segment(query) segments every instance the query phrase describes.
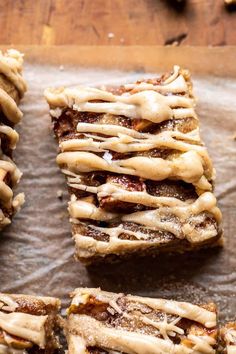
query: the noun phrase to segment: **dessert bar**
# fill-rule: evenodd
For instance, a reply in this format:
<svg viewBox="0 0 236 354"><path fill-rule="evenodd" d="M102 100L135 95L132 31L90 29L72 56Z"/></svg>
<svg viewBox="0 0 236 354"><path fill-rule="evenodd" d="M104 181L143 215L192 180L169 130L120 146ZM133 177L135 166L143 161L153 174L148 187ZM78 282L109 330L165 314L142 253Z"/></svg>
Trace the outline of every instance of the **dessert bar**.
<svg viewBox="0 0 236 354"><path fill-rule="evenodd" d="M19 102L26 90L26 83L22 76L23 55L17 51L12 49L3 54L0 50L0 140L1 144L0 155L0 229L9 224L14 213L19 210L24 202L24 197L23 193L16 195L13 194L13 189L17 184L21 176L21 172L20 171L13 161L12 153L15 148L19 138L18 133L14 130L14 126L21 121L22 113L18 107Z"/></svg>
<svg viewBox="0 0 236 354"><path fill-rule="evenodd" d="M236 323L234 322L230 322L232 323L228 323L223 327L222 327L220 331L221 341L222 352L225 354L236 354Z"/></svg>
<svg viewBox="0 0 236 354"><path fill-rule="evenodd" d="M30 353L34 354L38 353L51 354L58 347L58 343L53 330L56 328L57 315L60 308L60 300L52 297L46 297L23 295L18 295L0 294L0 354L23 354Z"/></svg>
<svg viewBox="0 0 236 354"><path fill-rule="evenodd" d="M189 72L175 66L172 72L157 79L145 80L115 88L95 88L85 87L46 89L45 95L49 105L55 134L59 144L59 152L57 162L67 179L70 194L69 211L73 236L75 240L77 257L86 264L106 258L112 260L135 253L139 255L163 252L180 252L222 244L221 215L213 191L215 172L207 151L199 135L199 121L194 108L195 104Z"/></svg>
<svg viewBox="0 0 236 354"><path fill-rule="evenodd" d="M217 343L217 317L215 305L211 303L197 306L190 303L159 299L141 297L107 292L97 289L79 288L74 291L72 302L68 310L68 317L66 327L66 332L68 344L68 354L95 354L104 353L142 354L146 353L159 354L169 353L173 354L208 353L216 353Z"/></svg>

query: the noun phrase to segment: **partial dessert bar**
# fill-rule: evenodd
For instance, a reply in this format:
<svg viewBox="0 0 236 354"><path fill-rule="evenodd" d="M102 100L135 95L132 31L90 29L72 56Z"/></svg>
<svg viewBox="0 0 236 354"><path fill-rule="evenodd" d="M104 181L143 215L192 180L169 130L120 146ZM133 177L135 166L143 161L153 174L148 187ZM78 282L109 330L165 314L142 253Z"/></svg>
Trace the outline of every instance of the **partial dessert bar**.
<svg viewBox="0 0 236 354"><path fill-rule="evenodd" d="M5 53L0 52L0 140L1 144L0 155L0 229L9 224L14 213L19 210L24 201L24 195L21 193L15 196L13 193L13 189L17 184L21 176L21 172L20 171L12 160L12 153L15 148L19 138L18 133L14 130L14 126L19 123L22 117L22 113L18 107L19 102L26 90L26 83L22 76L23 56L22 54L15 50L9 50Z"/></svg>
<svg viewBox="0 0 236 354"><path fill-rule="evenodd" d="M159 299L148 298L107 292L97 289L79 288L74 291L71 305L68 310L68 317L66 327L66 332L68 344L68 354L94 354L103 353L142 354L146 353L159 354L164 354L216 353L217 345L217 317L215 305L211 303L202 305L195 305L190 303Z"/></svg>
<svg viewBox="0 0 236 354"><path fill-rule="evenodd" d="M230 322L223 327L221 328L220 333L221 339L221 343L222 353L227 354L236 354L236 322Z"/></svg>
<svg viewBox="0 0 236 354"><path fill-rule="evenodd" d="M67 179L70 194L69 211L73 235L76 245L76 253L79 259L87 264L105 258L111 260L135 253L139 255L163 252L180 252L222 244L221 215L213 191L215 172L206 149L199 136L199 122L194 108L195 104L189 72L175 66L172 72L157 79L145 80L115 88L96 88L84 87L47 89L45 95L49 105L55 134L59 144L60 152L57 157L57 162Z"/></svg>
<svg viewBox="0 0 236 354"><path fill-rule="evenodd" d="M53 353L58 346L58 343L53 330L56 328L57 315L60 308L60 300L56 298L24 295L18 295L0 294L0 354L23 354L30 353L34 354L39 353L49 354Z"/></svg>

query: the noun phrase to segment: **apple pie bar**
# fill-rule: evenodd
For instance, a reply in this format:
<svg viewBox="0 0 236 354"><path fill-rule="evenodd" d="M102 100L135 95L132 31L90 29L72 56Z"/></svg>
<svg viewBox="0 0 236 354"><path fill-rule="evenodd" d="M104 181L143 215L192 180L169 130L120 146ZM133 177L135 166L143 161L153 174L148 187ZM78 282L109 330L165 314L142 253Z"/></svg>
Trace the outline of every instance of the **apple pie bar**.
<svg viewBox="0 0 236 354"><path fill-rule="evenodd" d="M72 302L68 310L68 317L65 330L68 343L68 354L103 354L107 353L138 354L165 354L216 353L217 343L217 317L215 305L211 303L203 305L196 305L189 303L169 300L149 298L106 292L99 289L79 288L72 295L73 297Z"/></svg>
<svg viewBox="0 0 236 354"><path fill-rule="evenodd" d="M106 258L111 260L132 254L155 254L159 252L181 252L207 246L222 244L221 215L213 191L215 172L207 151L199 136L199 121L194 108L195 104L189 72L175 65L173 72L164 75L160 78L141 81L119 87L100 88L81 87L50 89L45 90L45 96L49 104L55 134L59 144L59 152L57 162L67 179L70 194L69 211L73 236L75 240L77 257L86 264Z"/></svg>
<svg viewBox="0 0 236 354"><path fill-rule="evenodd" d="M13 193L13 189L17 184L21 176L21 172L20 171L12 160L12 153L15 148L18 141L18 133L14 130L14 126L19 123L22 117L22 113L18 107L19 102L26 90L26 83L22 76L23 55L15 50L9 50L5 53L0 52L0 141L1 145L0 154L0 229L9 224L14 213L19 210L24 201L24 195L21 193L15 196Z"/></svg>
<svg viewBox="0 0 236 354"><path fill-rule="evenodd" d="M0 294L0 354L23 354L30 353L34 354L38 353L51 354L59 346L54 333L55 326L56 328L57 315L60 308L60 300L50 297L46 297L23 295L18 295Z"/></svg>

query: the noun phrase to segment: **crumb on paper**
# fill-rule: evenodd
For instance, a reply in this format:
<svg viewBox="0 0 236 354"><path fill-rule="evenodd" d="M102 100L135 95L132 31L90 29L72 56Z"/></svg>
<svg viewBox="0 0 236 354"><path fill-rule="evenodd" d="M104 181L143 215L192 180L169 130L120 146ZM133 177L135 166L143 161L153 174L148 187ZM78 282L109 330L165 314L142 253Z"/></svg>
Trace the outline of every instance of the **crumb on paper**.
<svg viewBox="0 0 236 354"><path fill-rule="evenodd" d="M120 43L124 43L125 41L125 39L124 38L120 38Z"/></svg>
<svg viewBox="0 0 236 354"><path fill-rule="evenodd" d="M60 71L63 71L64 70L64 66L62 65L60 65L59 68Z"/></svg>
<svg viewBox="0 0 236 354"><path fill-rule="evenodd" d="M108 34L108 38L111 39L115 37L115 36L113 32L109 32Z"/></svg>
<svg viewBox="0 0 236 354"><path fill-rule="evenodd" d="M188 36L188 32L183 32L173 37L170 37L165 40L164 45L167 46L179 46Z"/></svg>
<svg viewBox="0 0 236 354"><path fill-rule="evenodd" d="M63 191L62 190L58 190L57 193L57 197L60 199L62 199L63 195Z"/></svg>

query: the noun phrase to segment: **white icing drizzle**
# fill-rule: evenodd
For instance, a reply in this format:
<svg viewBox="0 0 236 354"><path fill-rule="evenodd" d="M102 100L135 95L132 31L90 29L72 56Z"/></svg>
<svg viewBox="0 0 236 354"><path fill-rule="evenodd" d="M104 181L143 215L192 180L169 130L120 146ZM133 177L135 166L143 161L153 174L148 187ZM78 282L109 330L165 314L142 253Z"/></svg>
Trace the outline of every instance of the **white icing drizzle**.
<svg viewBox="0 0 236 354"><path fill-rule="evenodd" d="M115 184L106 183L97 187L92 186L88 186L81 184L77 184L75 178L71 177L68 177L68 185L74 188L86 191L91 193L95 193L99 199L105 197L112 197L113 200L118 201L122 201L131 203L140 204L151 207L155 208L159 208L158 212L166 214L166 213L170 213L176 215L181 219L185 220L192 215L196 215L202 213L200 212L206 211L214 215L215 219L219 222L221 221L221 214L220 210L216 206L216 199L212 192L206 192L201 195L195 201L189 200L185 201L185 202L173 197L159 197L153 196L149 194L145 191L135 192L124 189ZM74 200L73 204L80 205L81 202L84 205L84 202ZM76 217L80 218L80 216L75 216L71 214L72 217ZM164 209L163 207L167 207L169 209Z"/></svg>
<svg viewBox="0 0 236 354"><path fill-rule="evenodd" d="M146 234L139 231L133 232L124 228L122 224L117 227L111 228L103 228L90 225L90 228L103 232L111 236L109 242L103 241L98 241L91 237L83 235L77 232L74 235L78 256L82 258L90 257L98 255L103 256L110 254L121 254L125 251L142 250L147 249L150 247L157 247L168 243L170 239L154 239L150 242L148 242L150 237ZM200 242L216 236L217 232L213 226L209 226L206 230L199 232L194 230L194 227L190 227L188 231L188 235L186 238L191 242L196 245ZM177 225L165 224L160 224L161 231L168 231L180 238L181 233ZM124 234L133 235L137 240L130 240L118 239L119 235L124 233ZM151 230L155 231L155 228L144 227L147 231ZM70 221L76 224L78 222L75 218Z"/></svg>
<svg viewBox="0 0 236 354"><path fill-rule="evenodd" d="M228 343L234 343L236 346L236 325L235 328L227 328L225 331L225 338Z"/></svg>
<svg viewBox="0 0 236 354"><path fill-rule="evenodd" d="M51 106L62 107L68 106L80 112L87 112L104 113L116 115L121 115L133 119L143 119L148 120L154 123L160 123L166 120L173 119L182 119L187 117L191 117L197 119L196 115L192 106L192 99L180 96L164 96L153 90L147 90L132 94L115 95L107 91L93 88L79 87L75 88L68 88L55 90L53 89L47 89L45 92L46 99ZM98 100L103 102L94 102L94 100Z"/></svg>
<svg viewBox="0 0 236 354"><path fill-rule="evenodd" d="M2 310L8 312L13 312L17 309L18 305L16 301L10 296L6 294L0 294L0 310Z"/></svg>
<svg viewBox="0 0 236 354"><path fill-rule="evenodd" d="M178 327L177 324L180 320L181 318L179 317L171 322L169 322L168 323L166 313L164 316L164 320L159 322L152 320L146 316L140 316L139 318L144 324L149 325L153 327L158 329L160 332L160 333L165 340L170 340L169 336L175 337L176 333L180 334L184 334L184 330ZM132 316L129 316L129 317L131 320ZM137 317L138 316L133 316L135 317Z"/></svg>
<svg viewBox="0 0 236 354"><path fill-rule="evenodd" d="M201 195L194 201L189 200L185 202L179 200L175 198L165 197L155 197L150 195L145 192L132 192L124 190L113 184L107 184L96 187L92 187L68 183L70 186L74 186L92 193L96 193L98 197L110 196L115 200L121 200L127 202L140 203L157 209L133 213L124 215L115 213L109 213L85 200L78 200L73 195L69 204L69 211L72 222L77 223L77 220L89 219L107 221L120 221L119 227L97 227L90 224L90 228L109 235L110 237L109 242L98 241L78 233L74 235L76 243L78 255L82 257L88 257L97 254L105 254L121 252L123 248L130 249L144 248L148 246L145 241L150 239L149 233L144 233L140 231L131 231L124 228L121 222L133 222L142 226L148 231L160 230L169 232L181 239L186 238L189 242L197 244L217 235L217 231L214 225L206 225L204 229L200 230L195 229L195 225L199 224L204 221L204 216L199 215L204 211L211 214L219 223L221 220L221 213L216 204L216 200L214 196L211 192L206 192ZM123 233L134 236L137 240L123 240L118 237ZM160 245L166 241L162 240L152 240L152 246L156 245ZM177 217L175 221L166 219L166 216Z"/></svg>
<svg viewBox="0 0 236 354"><path fill-rule="evenodd" d="M150 227L159 227L160 222L162 222L162 216L164 217L170 215L170 210L167 208L160 208L156 210L141 211L126 215L121 218L122 221L127 221L132 222ZM188 219L195 220L191 216L200 212L204 211L205 207L208 207L207 202L208 197L204 193L203 197L199 197L199 198L192 206L188 207L175 207L171 209L172 213L177 216L184 225L185 227L188 222ZM212 204L212 199L208 201ZM185 230L184 231L185 234Z"/></svg>
<svg viewBox="0 0 236 354"><path fill-rule="evenodd" d="M13 354L24 354L28 352L28 348L32 348L34 344L38 345L43 350L46 346L46 342L48 334L52 335L53 327L51 327L51 321L55 321L55 318L49 318L50 315L37 315L29 313L21 312L20 300L29 304L29 308L33 306L34 308L34 302L42 302L46 306L48 305L53 306L55 311L60 307L60 302L58 299L50 297L40 297L42 296L33 297L29 295L13 294L4 294L0 293L0 331L2 334L2 341L0 337L0 343L3 345L0 348L0 353Z"/></svg>
<svg viewBox="0 0 236 354"><path fill-rule="evenodd" d="M204 164L202 158L194 151L189 151L171 160L166 160L159 158L140 156L133 157L121 160L112 160L111 163L107 162L104 158L98 156L92 153L79 151L73 151L71 152L66 152L60 153L57 157L57 162L60 167L68 169L72 172L79 173L97 171L106 171L115 173L132 175L147 179L159 181L169 178L181 179L188 183L192 183L197 186L198 186L199 181L202 188L203 177L205 180L205 188L209 190L211 186L203 175L204 171Z"/></svg>
<svg viewBox="0 0 236 354"><path fill-rule="evenodd" d="M162 94L167 94L171 92L172 93L177 94L184 93L184 94L188 93L188 86L185 79L181 73L181 70L179 66L175 66L174 65L173 74L160 85L156 84L152 84L144 82L137 83L133 84L128 84L124 85L125 89L128 90L132 90L132 92L137 92L147 90L153 90L158 92Z"/></svg>
<svg viewBox="0 0 236 354"><path fill-rule="evenodd" d="M13 187L17 184L21 176L21 173L10 158L3 155L1 150L0 159L0 198L1 202L5 207L10 209L10 213L15 212L19 210L24 201L24 197L23 194L19 194L13 198L13 191L4 181L4 179L9 172L10 174ZM18 93L16 100L18 101L18 98L22 98L26 90L26 83L22 76L23 55L15 50L8 50L4 55L0 50L0 74L5 76L9 86L9 82L13 85ZM13 98L5 91L4 90L4 86L0 88L0 108L6 118L14 124L18 123L22 118L22 114ZM15 149L17 143L19 138L18 134L14 129L9 126L1 124L0 127L0 133L7 136L10 149ZM5 216L2 210L0 210L0 229L11 222L10 218L6 217Z"/></svg>
<svg viewBox="0 0 236 354"><path fill-rule="evenodd" d="M0 197L3 202L5 202L5 204L9 204L8 202L12 200L13 194L12 190L5 182L1 181L0 182Z"/></svg>
<svg viewBox="0 0 236 354"><path fill-rule="evenodd" d="M212 345L213 347L216 343L216 340L213 338L209 336L198 336L191 334L190 334L186 337L194 344L192 349L194 353L202 353L213 354L216 352L213 348Z"/></svg>
<svg viewBox="0 0 236 354"><path fill-rule="evenodd" d="M164 312L194 321L200 323L206 327L211 328L216 326L216 313L207 310L203 308L193 304L185 302L179 302L171 300L160 299L156 299L150 298L127 295L127 300L134 301L144 304L150 307L155 310L160 310Z"/></svg>
<svg viewBox="0 0 236 354"><path fill-rule="evenodd" d="M23 56L21 53L15 50L11 49L4 54L0 50L0 74L3 74L15 87L19 94L19 97L22 98L27 88L26 83L22 76ZM4 114L9 120L15 124L21 120L22 116L22 112L18 108L16 103L11 96L6 93L1 87L0 90L0 106Z"/></svg>
<svg viewBox="0 0 236 354"><path fill-rule="evenodd" d="M27 88L26 83L21 74L22 72L23 58L23 54L22 54L16 50L10 49L4 55L0 50L0 73L4 74L7 78L15 86L19 93L20 97L24 97L23 96Z"/></svg>
<svg viewBox="0 0 236 354"><path fill-rule="evenodd" d="M127 252L135 250L135 251L149 248L150 246L147 239L145 233L142 240L123 240L116 237L111 237L109 242L102 241L98 241L91 237L85 236L77 233L72 237L74 237L77 251L77 255L82 258L87 258L98 255L103 256L110 254L122 254L124 251ZM168 241L162 240L152 240L151 247L157 247L163 244L168 243ZM108 227L106 231L104 227L104 233L114 232L118 231L113 229L109 231ZM127 232L125 229L122 233L131 234L131 232ZM134 233L134 236L137 237L137 233Z"/></svg>
<svg viewBox="0 0 236 354"><path fill-rule="evenodd" d="M15 186L18 182L19 181L22 174L11 159L6 157L7 156L3 156L1 157L6 159L4 160L0 160L0 199L4 205L8 207L12 204L13 199L13 192L11 188L4 182L4 179L7 173L10 173L11 178L13 186Z"/></svg>
<svg viewBox="0 0 236 354"><path fill-rule="evenodd" d="M37 316L18 312L6 313L0 311L0 328L10 334L30 341L38 345L42 348L46 347L45 346L46 335L45 332L45 324L47 320L48 316Z"/></svg>
<svg viewBox="0 0 236 354"><path fill-rule="evenodd" d="M8 118L8 120L15 124L20 122L21 119L23 114L22 113L15 102L4 90L0 88L0 105L1 109L6 117Z"/></svg>
<svg viewBox="0 0 236 354"><path fill-rule="evenodd" d="M216 343L215 339L209 335L196 335L196 333L190 331L185 337L188 343L185 346L184 334L184 330L177 325L181 318L185 318L199 323L208 328L214 328L216 325L216 314L199 306L188 303L169 300L145 298L129 295L125 297L127 304L126 309L121 310L117 303L117 299L125 295L106 292L99 289L79 288L74 291L72 304L77 306L81 303L85 304L89 301L90 296L94 296L98 301L109 304L110 308L114 309L113 315L117 312L119 316L126 317L130 322L131 326L129 330L125 330L121 326L117 327L112 327L87 315L79 314L70 314L68 321L68 342L70 354L82 354L86 353L86 348L90 346L95 346L103 349L111 353L114 351L123 352L129 354L142 354L146 353L159 354L169 353L176 354L208 354L215 353L213 347ZM143 304L151 308L155 311L160 311L164 313L164 321L159 321L142 314L138 315L138 310L131 311L128 304ZM140 320L146 325L156 328L162 336L162 338L154 334L138 333L132 325L133 320ZM182 338L180 344L174 344L169 337L179 334ZM169 324L167 320L167 314L179 316ZM75 351L78 345L79 352Z"/></svg>
<svg viewBox="0 0 236 354"><path fill-rule="evenodd" d="M24 349L18 349L12 348L8 346L1 344L0 345L0 354L27 354L26 350Z"/></svg>
<svg viewBox="0 0 236 354"><path fill-rule="evenodd" d="M86 349L86 343L84 339L83 338L76 335L70 334L67 339L68 345L68 354L88 354L87 350Z"/></svg>
<svg viewBox="0 0 236 354"><path fill-rule="evenodd" d="M19 183L18 182L20 178L21 178L22 174L20 171L11 159L4 155L1 156L2 160L0 160L0 169L10 173L13 184Z"/></svg>
<svg viewBox="0 0 236 354"><path fill-rule="evenodd" d="M64 107L69 107L80 112L92 112L104 114L101 123L90 123L78 122L74 138L60 142L60 152L57 157L57 162L67 177L69 187L95 194L99 202L104 197L111 197L113 201L118 201L137 204L141 204L154 209L145 211L123 215L113 212L108 212L94 205L86 200L79 200L73 195L68 207L72 223L78 223L86 219L101 221L119 221L120 225L113 228L100 228L90 225L94 229L108 234L110 238L109 242L98 241L78 233L74 235L79 255L88 257L97 253L104 255L112 251L117 252L127 248L144 247L150 236L144 233L125 230L122 224L126 222L135 223L144 227L148 230L158 230L170 232L178 238L187 240L191 243L200 243L217 236L217 229L214 224L206 225L205 229L197 226L204 221L203 211L213 216L219 224L222 215L216 205L216 200L211 192L212 188L211 180L215 179L215 172L205 147L201 141L198 128L187 133L182 133L176 128L158 133L144 133L119 125L103 123L112 121L111 115L127 117L131 119L142 119L155 123L159 123L173 119L192 118L197 119L194 109L194 101L191 90L191 84L188 79L188 73L175 66L172 74L160 83L142 82L124 86L125 90L120 96L102 89L78 87L72 88L49 89L45 91L45 96L50 106L50 112L53 118L58 119ZM134 176L155 181L162 181L166 179L176 179L193 184L199 197L195 200L190 200L182 202L176 198L161 198L150 195L145 191L128 191L114 184L106 183L97 187L85 185L82 181L81 174L95 171L105 171L117 174ZM170 154L165 158L138 154L154 149L163 149L170 150ZM136 240L120 240L119 235L124 232L136 237ZM113 158L114 153L133 154L123 159ZM156 241L152 239L152 245L159 245L165 241ZM82 134L83 138L78 137Z"/></svg>
<svg viewBox="0 0 236 354"><path fill-rule="evenodd" d="M59 118L62 112L62 109L60 108L56 108L54 109L53 109L49 111L51 116L55 118Z"/></svg>
<svg viewBox="0 0 236 354"><path fill-rule="evenodd" d="M152 134L138 133L136 137L129 134L132 130L124 127L124 133L121 133L123 127L113 126L118 128L112 128L113 134L117 137L102 137L85 133L86 139L72 139L64 141L60 143L60 148L62 152L71 151L84 151L104 152L107 150L123 153L148 151L152 149L163 148L177 150L181 152L195 151L198 154L205 164L204 168L211 179L213 171L212 168L212 164L205 147L200 145L199 144L200 140L197 136L197 130L195 134L195 139L190 135L172 131L166 131L156 135ZM103 130L104 124L98 125L96 130L103 134ZM84 131L84 126L80 127L79 123L77 130L79 132ZM88 131L93 130L88 127Z"/></svg>
<svg viewBox="0 0 236 354"><path fill-rule="evenodd" d="M93 88L75 87L77 88L46 89L45 96L51 107L63 107L68 106L79 111L95 112L100 113L108 113L118 115L123 115L130 118L141 118L149 120L158 124L164 120L175 118L180 119L186 117L192 117L197 118L192 108L193 104L193 100L189 97L179 96L175 94L186 92L188 87L179 67L175 66L173 74L161 85L152 85L145 83L130 85L125 85L126 90L132 89L136 92L131 95L127 93L120 95L115 95L105 90L101 90ZM168 93L172 93L172 96L163 96ZM95 99L104 102L94 102ZM176 107L182 107L179 109L171 109Z"/></svg>
<svg viewBox="0 0 236 354"><path fill-rule="evenodd" d="M66 140L60 143L60 147L62 151L74 151L79 150L83 147L90 147L93 149L90 151L101 152L107 150L126 153L130 152L141 151L145 151L159 147L163 147L171 148L182 151L188 151L193 144L182 142L177 140L179 136L179 138L186 139L185 135L179 132L174 132L166 131L156 135L149 134L149 136L146 134L139 139L133 137L128 134L116 133L117 137L110 137L106 138L101 136L93 135L85 133L84 135L90 139L83 139L81 141L77 139ZM203 147L199 146L193 146L197 151L201 151ZM87 144L87 140L88 140L93 144ZM104 124L101 124L101 132ZM131 129L125 128L129 131Z"/></svg>
<svg viewBox="0 0 236 354"><path fill-rule="evenodd" d="M14 150L19 139L19 135L18 134L15 130L8 126L4 125L0 125L0 133L1 133L5 134L8 138L9 140L9 144L10 148Z"/></svg>
<svg viewBox="0 0 236 354"><path fill-rule="evenodd" d="M178 131L165 131L156 135L155 134L138 132L138 131L122 126L114 125L110 124L106 124L86 123L82 122L78 124L76 129L78 133L99 133L104 135L115 136L126 135L133 138L140 139L158 139L163 136L172 137L182 140L201 143L199 133L199 129L196 129L190 132L185 134ZM97 139L102 139L102 136L96 136Z"/></svg>
<svg viewBox="0 0 236 354"><path fill-rule="evenodd" d="M26 340L20 339L17 338L19 337L15 337L11 335L4 331L2 332L3 336L3 341L6 346L11 350L11 353L15 354L19 354L26 353L26 348L31 348L33 345L34 344ZM14 349L19 347L22 348L19 352L18 349Z"/></svg>
<svg viewBox="0 0 236 354"><path fill-rule="evenodd" d="M216 326L216 313L205 309L202 307L186 302L180 302L171 300L151 298L131 295L126 295L125 297L128 302L143 304L153 309L153 310L162 311L165 313L175 315L179 317L188 319L199 323L203 325L208 328L212 328ZM116 301L121 297L125 295L119 294L103 291L98 288L78 288L74 290L73 295L72 304L79 305L81 297L85 299L85 303L86 303L90 295L95 297L100 301L111 304L111 300Z"/></svg>
<svg viewBox="0 0 236 354"><path fill-rule="evenodd" d="M86 151L103 152L110 150L121 153L136 152L141 152L156 148L166 148L176 150L185 153L189 152L190 153L195 152L201 162L204 173L210 178L214 178L214 171L212 167L212 164L205 147L201 145L198 129L197 129L189 134L185 134L175 131L166 131L159 134L140 133L128 128L114 125L79 123L76 130L80 133L85 133L86 139L72 139L61 142L60 146L61 152L76 151ZM97 133L111 135L114 137L108 137L92 135L87 133ZM208 182L207 184L206 183L207 188L211 188ZM165 161L166 165L170 161Z"/></svg>
<svg viewBox="0 0 236 354"><path fill-rule="evenodd" d="M228 345L227 348L227 354L236 354L236 345Z"/></svg>
<svg viewBox="0 0 236 354"><path fill-rule="evenodd" d="M165 315L164 313L164 320L160 321L155 321L144 315L136 315L135 313L131 315L125 311L123 312L119 307L117 303L117 301L120 296L119 294L116 299L109 300L109 304L111 307L113 311L112 312L110 308L110 312L114 314L116 312L126 318L131 322L135 319L142 322L144 324L155 328L159 330L160 333L165 340L170 340L169 336L175 337L176 333L180 334L184 334L184 330L183 329L178 327L177 324L180 321L181 317L176 318L176 319L171 322L168 322L166 313ZM106 297L101 294L98 294L96 298L104 302Z"/></svg>
<svg viewBox="0 0 236 354"><path fill-rule="evenodd" d="M195 225L202 222L204 218L199 215L202 211L207 211L213 215L219 222L221 218L221 214L219 210L216 206L216 200L212 193L208 192L201 195L197 200L190 204L180 201L174 205L174 198L163 198L153 197L164 203L169 204L171 208L163 206L157 209L138 212L123 215L121 214L110 213L86 201L78 200L72 196L69 206L69 212L73 223L77 220L90 219L94 220L111 221L119 220L121 224L117 227L97 227L90 224L90 228L97 230L110 236L109 242L97 241L90 237L87 237L78 233L74 236L77 244L79 255L92 255L97 253L104 254L112 252L117 252L121 249L123 244L128 248L134 248L138 246L142 246L150 237L149 233L145 233L138 231L133 231L127 230L123 227L122 222L131 222L145 227L146 230L160 230L172 233L176 237L180 239L186 238L191 243L198 243L208 239L217 235L217 231L213 225L206 226L202 232L195 230ZM119 239L119 235L123 233L135 236L136 240L123 240ZM174 216L179 218L180 222L167 221L166 216ZM164 242L159 240L152 240L152 244L160 244ZM129 199L123 198L122 200L128 201Z"/></svg>
<svg viewBox="0 0 236 354"><path fill-rule="evenodd" d="M170 92L177 94L180 93L186 93L188 89L185 80L181 74L178 78L176 78L174 82L164 85L156 85L144 82L139 83L135 84L128 84L124 85L125 89L128 90L132 90L132 92L137 92L149 90L153 90L162 94L167 94Z"/></svg>
<svg viewBox="0 0 236 354"><path fill-rule="evenodd" d="M226 346L226 353L229 354L236 354L236 325L234 324L229 325L231 326L225 326L221 331L221 335Z"/></svg>
<svg viewBox="0 0 236 354"><path fill-rule="evenodd" d="M149 150L159 148L169 148L185 152L190 150L194 150L205 155L206 155L206 149L203 147L176 140L171 137L178 134L172 132L165 132L158 135L153 135L146 139L141 140L133 138L128 135L124 135L120 134L117 138L112 137L108 138L93 136L85 134L89 139L74 139L66 140L60 143L60 147L61 151L71 151L84 150L98 152L103 152L107 150L111 150L117 152L123 153L148 151ZM179 135L183 135L180 132Z"/></svg>
<svg viewBox="0 0 236 354"><path fill-rule="evenodd" d="M86 346L97 346L106 349L116 350L122 352L129 354L145 354L143 353L162 354L170 353L175 354L183 354L198 353L193 349L181 344L174 344L170 341L149 335L107 327L100 322L86 315L73 315L73 318L71 315L69 322L69 327L73 332L73 336L76 330L77 336L81 336L86 342ZM209 347L208 341L205 342L205 349L202 342L203 351L200 353L209 353L208 349ZM69 354L73 353L69 346Z"/></svg>

